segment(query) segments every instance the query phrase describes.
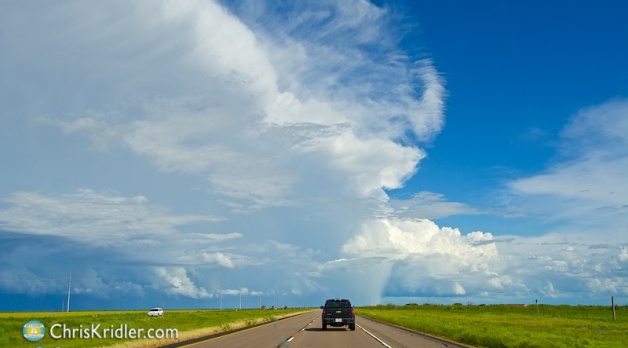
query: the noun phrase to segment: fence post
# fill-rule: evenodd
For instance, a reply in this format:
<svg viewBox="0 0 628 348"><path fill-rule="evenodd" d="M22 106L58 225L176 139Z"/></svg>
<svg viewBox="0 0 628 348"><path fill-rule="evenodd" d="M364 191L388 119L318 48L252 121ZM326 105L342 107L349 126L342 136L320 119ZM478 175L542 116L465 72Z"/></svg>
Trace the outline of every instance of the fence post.
<svg viewBox="0 0 628 348"><path fill-rule="evenodd" d="M612 312L613 320L616 320L616 312L615 307L614 296L612 296L611 299L612 308Z"/></svg>

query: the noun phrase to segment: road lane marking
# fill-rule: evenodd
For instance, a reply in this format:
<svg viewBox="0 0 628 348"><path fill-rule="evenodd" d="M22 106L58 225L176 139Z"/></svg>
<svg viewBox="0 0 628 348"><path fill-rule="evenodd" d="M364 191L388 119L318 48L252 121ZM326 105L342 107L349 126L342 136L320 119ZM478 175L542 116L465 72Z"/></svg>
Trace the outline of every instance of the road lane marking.
<svg viewBox="0 0 628 348"><path fill-rule="evenodd" d="M288 342L292 341L294 338L294 336L292 336L286 341Z"/></svg>
<svg viewBox="0 0 628 348"><path fill-rule="evenodd" d="M371 333L363 327L357 324L355 325L357 326L364 331L369 335L378 341L383 345L388 348L392 348L392 347L382 340L373 334Z"/></svg>
<svg viewBox="0 0 628 348"><path fill-rule="evenodd" d="M317 317L314 318L314 319L309 322L306 326L301 329L301 331L305 331L307 326L313 325L311 324L317 320Z"/></svg>

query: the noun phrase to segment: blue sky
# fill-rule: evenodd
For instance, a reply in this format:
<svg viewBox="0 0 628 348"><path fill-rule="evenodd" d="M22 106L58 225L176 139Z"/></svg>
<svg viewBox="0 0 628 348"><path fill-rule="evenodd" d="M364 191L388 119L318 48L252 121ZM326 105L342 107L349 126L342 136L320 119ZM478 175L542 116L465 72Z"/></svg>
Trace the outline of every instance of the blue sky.
<svg viewBox="0 0 628 348"><path fill-rule="evenodd" d="M4 126L0 130L0 310L58 310L65 303L71 273L72 309L209 308L224 307L246 306L316 306L329 297L349 297L357 305L381 303L533 303L606 304L613 295L621 305L628 299L628 213L628 87L627 6L621 1L579 2L414 1L410 2L322 1L311 2L213 1L167 2L57 2L18 1L0 3L0 117Z"/></svg>

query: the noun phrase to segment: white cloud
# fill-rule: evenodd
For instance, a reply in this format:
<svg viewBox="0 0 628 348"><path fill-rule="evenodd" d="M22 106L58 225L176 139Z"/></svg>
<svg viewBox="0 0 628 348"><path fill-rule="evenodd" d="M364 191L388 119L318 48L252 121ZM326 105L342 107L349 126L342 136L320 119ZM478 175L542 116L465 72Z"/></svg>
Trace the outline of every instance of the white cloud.
<svg viewBox="0 0 628 348"><path fill-rule="evenodd" d="M214 253L202 253L202 261L205 263L216 264L229 269L235 268L235 262L231 259L234 257L220 252Z"/></svg>
<svg viewBox="0 0 628 348"><path fill-rule="evenodd" d="M353 284L376 270L367 282L375 300L393 267L374 251L367 270L355 259L334 263L342 245L365 217L372 219L388 201L385 189L399 188L415 171L426 153L411 140L428 141L443 128L444 82L430 60L415 60L399 49L389 11L367 2L315 2L310 9L297 2L277 13L271 4L247 3L231 4L229 11L216 1L133 3L115 1L96 5L71 2L29 9L16 4L1 15L2 29L21 39L0 38L2 52L13 52L0 67L0 89L23 97L11 101L15 113L37 121L35 132L62 137L74 146L76 159L68 155L67 161L77 166L87 158L109 164L122 157L130 157L129 162L149 164L136 174L137 167L116 166L117 178L104 174L78 181L93 189L75 189L77 174L58 170L67 177L57 189L14 189L3 196L6 204L0 211L0 227L14 238L42 238L59 248L96 249L103 260L115 259L125 265L136 265L128 279L115 274L113 267L85 256L79 260L93 265L94 273L77 275L83 294L103 287L133 289L147 283L175 297L207 298L217 277L249 275L274 293L308 294L332 290L320 278L342 279L344 266L356 271ZM87 136L98 153L83 150L76 138ZM419 253L395 239L391 247L409 253ZM466 284L451 283L447 291L466 292ZM214 214L220 203L239 214ZM28 26L12 19L27 16L39 26ZM42 254L35 260L41 264L57 255ZM130 177L143 184L137 189L124 181ZM448 229L444 238L465 239ZM144 273L147 269L159 278L156 282ZM65 153L51 161L66 160ZM464 251L464 240L455 246ZM95 188L110 188L114 193Z"/></svg>
<svg viewBox="0 0 628 348"><path fill-rule="evenodd" d="M510 209L518 212L518 217L533 218L550 226L551 233L541 235L536 231L528 231L533 236L503 237L497 245L504 267L497 270L501 274L505 274L522 284L517 291L523 294L535 294L553 299L574 299L585 302L595 296L608 296L625 293L625 273L622 268L626 242L624 227L628 221L625 213L628 208L628 184L624 178L628 168L628 101L620 99L580 110L562 130L558 147L559 153L544 172L512 181L507 185Z"/></svg>
<svg viewBox="0 0 628 348"><path fill-rule="evenodd" d="M56 125L60 127L64 133L70 134L80 132L90 131L90 132L99 130L106 126L105 123L94 118L83 117L72 121L54 120L48 120L40 117L40 122L45 123L51 123Z"/></svg>
<svg viewBox="0 0 628 348"><path fill-rule="evenodd" d="M197 287L192 280L188 277L186 269L182 267L155 267L155 274L164 282L155 284L156 288L164 288L167 294L175 296L184 296L197 299L206 298L211 298L212 294L208 293L203 287Z"/></svg>
<svg viewBox="0 0 628 348"><path fill-rule="evenodd" d="M54 278L74 269L65 262L58 266L56 259L74 258L95 268L86 270L80 269L74 271L79 280L73 290L78 293L91 293L100 297L106 297L115 292L130 292L142 296L144 292L137 282L151 281L148 277L136 275L132 281L118 275L108 275L106 282L100 278L100 273L115 273L116 263L122 261L131 265L140 264L139 269L164 264L183 264L189 267L214 267L230 269L252 264L250 257L222 251L225 243L243 238L242 233L187 233L180 230L184 226L194 224L211 224L221 222L222 218L206 215L172 215L161 207L149 204L148 199L142 196L128 197L98 193L83 188L76 193L57 196L45 195L33 192L17 192L5 200L9 207L0 211L0 228L25 237L46 240L46 248L38 248L39 243L32 244L27 254L19 248L5 255L4 265L14 264L13 271L3 270L0 275L4 279L8 289L40 293L61 288L57 280L37 280L38 276L19 268L30 267L39 260L48 260L41 270L49 275L40 275L43 279ZM191 292L189 286L182 283L181 288L170 289L168 293L190 296L202 296L202 291ZM90 257L96 257L104 252L103 263L95 260L89 261ZM28 266L19 266L25 255L29 255ZM106 260L113 257L118 261L112 265L107 264ZM159 274L166 272L166 268L158 266ZM21 274L20 278L14 277L13 272ZM87 251L77 253L75 248Z"/></svg>
<svg viewBox="0 0 628 348"><path fill-rule="evenodd" d="M251 293L248 288L244 287L237 289L222 289L221 293L224 295L229 296L247 296L251 294Z"/></svg>
<svg viewBox="0 0 628 348"><path fill-rule="evenodd" d="M217 233L205 233L207 234L205 234L199 233L194 235L196 236L207 239L212 241L219 242L229 240L242 238L244 236L240 233L216 234Z"/></svg>
<svg viewBox="0 0 628 348"><path fill-rule="evenodd" d="M609 233L617 234L623 225L627 222L625 213L628 208L628 184L624 177L628 169L628 103L624 100L616 100L598 106L585 109L576 114L562 132L562 140L561 151L565 158L550 166L544 173L510 182L509 187L521 201L519 205L526 213L540 216L544 219L568 221L572 224L604 226Z"/></svg>
<svg viewBox="0 0 628 348"><path fill-rule="evenodd" d="M447 227L438 227L434 222L427 220L399 220L386 219L373 221L363 225L362 231L348 241L342 248L343 252L358 257L386 257L392 265L388 282L388 292L401 294L424 293L435 292L439 294L462 295L467 293L465 284L477 281L476 276L468 277L468 275L480 275L484 278L491 279L497 277L498 252L491 233L473 232L463 236L459 230Z"/></svg>
<svg viewBox="0 0 628 348"><path fill-rule="evenodd" d="M602 279L598 278L587 280L587 290L596 293L605 293L623 295L628 295L628 282L625 278L619 277L614 277L610 279Z"/></svg>
<svg viewBox="0 0 628 348"><path fill-rule="evenodd" d="M389 203L392 209L390 214L394 216L408 218L417 218L436 219L449 216L458 215L480 214L480 211L466 204L458 202L451 202L447 201L444 195L425 191L421 191L408 199L391 199Z"/></svg>
<svg viewBox="0 0 628 348"><path fill-rule="evenodd" d="M490 242L493 238L490 233L474 232L463 236L458 229L446 227L439 228L434 222L425 219L415 220L394 220L384 219L363 225L362 232L358 234L343 247L344 251L351 254L367 255L378 250L388 250L392 252L391 257L404 258L412 254L442 254L469 257L479 256L491 258L497 256L497 251L494 244L485 242ZM483 242L476 245L477 242Z"/></svg>
<svg viewBox="0 0 628 348"><path fill-rule="evenodd" d="M628 263L628 247L625 246L620 248L620 252L618 256L618 260L620 264Z"/></svg>
<svg viewBox="0 0 628 348"><path fill-rule="evenodd" d="M385 10L368 3L342 4L322 3L317 10L300 12L291 24L277 25L265 11L274 11L270 7L258 13L264 22L245 23L212 1L181 4L172 2L131 7L120 24L131 32L130 39L138 48L122 47L135 53L144 49L148 52L123 61L144 67L131 74L125 74L125 66L114 64L102 65L112 79L97 79L116 107L66 112L64 116L86 114L67 121L53 115L50 122L59 125L66 133L87 132L93 139L95 149L124 145L138 155L149 158L160 170L182 172L207 177L212 192L224 196L226 204L238 207L247 204L254 208L291 205L302 192L295 186L306 179L308 185L317 185L315 177L302 177L318 168L326 168L324 185L331 183L350 195L386 197L381 188L397 188L415 172L417 164L425 155L421 149L397 143L410 128L418 138L427 139L440 131L442 124L443 82L429 60L414 63L390 44L392 37L386 28ZM85 50L89 47L110 45L123 31L117 27L112 32L85 40L77 33L63 32L60 38L53 36L48 39L72 50ZM94 32L104 20L80 21L81 32ZM98 61L104 63L121 58L105 50ZM134 17L152 18L145 26L132 27ZM361 46L368 43L378 54L369 57ZM310 27L322 21L326 17L323 30L312 31ZM80 71L94 68L79 62L74 68ZM172 87L154 92L147 84ZM302 47L302 54L294 55L294 50L276 47ZM86 11L96 18L100 14L80 7L74 11ZM103 17L115 9L100 8ZM155 74L146 67L158 67L160 74ZM298 139L293 132L296 128L302 133ZM58 51L60 61L64 59L64 51ZM297 65L302 68L294 70L286 67ZM155 42L156 30L162 36ZM347 29L355 33L348 38Z"/></svg>
<svg viewBox="0 0 628 348"><path fill-rule="evenodd" d="M545 296L549 298L558 298L558 296L557 292L554 288L554 286L552 282L550 281L551 282L547 282L547 284L541 291L541 293Z"/></svg>
<svg viewBox="0 0 628 348"><path fill-rule="evenodd" d="M387 140L379 139L362 140L349 133L332 139L323 145L325 152L331 155L331 167L341 171L343 177L349 179L344 183L360 197L367 197L374 196L383 200L387 199L387 195L381 189L388 189L399 188L405 180L415 173L417 163L426 155L420 149L405 147Z"/></svg>
<svg viewBox="0 0 628 348"><path fill-rule="evenodd" d="M543 296L555 299L574 299L578 301L585 302L596 296L605 295L613 296L613 291L622 292L621 284L625 281L621 267L617 262L621 255L623 246L619 246L612 242L606 243L603 238L592 234L572 235L561 233L554 233L536 237L504 237L496 239L496 244L500 254L500 265L495 271L501 275L506 275L520 284L512 290L520 294Z"/></svg>
<svg viewBox="0 0 628 348"><path fill-rule="evenodd" d="M458 229L438 226L430 220L393 219L389 218L363 224L361 231L343 245L342 251L353 258L337 260L327 266L325 270L352 269L354 273L364 268L371 268L369 280L378 279L385 285L379 294L394 302L405 300L410 302L437 296L458 301L462 298L470 299L474 302L519 301L526 298L587 302L601 294L623 294L625 281L621 265L624 261L625 247L611 244L599 244L599 240L588 234L576 235L566 235L559 233L536 237L508 236L495 237L491 234L477 231L462 235ZM369 260L386 267L374 271ZM357 279L357 284L365 284L365 279Z"/></svg>
<svg viewBox="0 0 628 348"><path fill-rule="evenodd" d="M81 189L74 193L55 196L25 191L13 193L3 200L10 206L0 212L0 226L3 230L27 234L58 236L98 245L116 245L136 238L145 239L157 239L175 233L178 226L200 222L220 221L219 217L207 215L170 215L160 207L150 205L147 198L143 196L127 197L98 193L88 189Z"/></svg>

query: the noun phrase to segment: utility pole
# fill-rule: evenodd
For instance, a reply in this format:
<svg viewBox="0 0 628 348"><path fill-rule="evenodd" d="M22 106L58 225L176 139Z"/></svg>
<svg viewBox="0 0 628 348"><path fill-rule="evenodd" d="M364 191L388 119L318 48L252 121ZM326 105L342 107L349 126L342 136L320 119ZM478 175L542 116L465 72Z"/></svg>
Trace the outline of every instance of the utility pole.
<svg viewBox="0 0 628 348"><path fill-rule="evenodd" d="M69 279L68 293L67 304L67 312L70 312L70 303L71 287L72 278L71 280L71 274L70 272Z"/></svg>
<svg viewBox="0 0 628 348"><path fill-rule="evenodd" d="M220 281L220 310L224 309L223 308L222 303L222 281Z"/></svg>

